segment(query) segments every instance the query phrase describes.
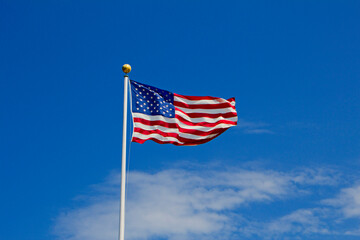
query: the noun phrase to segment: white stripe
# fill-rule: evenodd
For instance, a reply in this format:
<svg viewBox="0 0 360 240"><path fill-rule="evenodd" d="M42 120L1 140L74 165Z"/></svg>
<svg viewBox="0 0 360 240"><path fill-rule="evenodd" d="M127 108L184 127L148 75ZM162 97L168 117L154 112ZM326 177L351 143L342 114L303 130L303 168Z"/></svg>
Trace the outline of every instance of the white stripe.
<svg viewBox="0 0 360 240"><path fill-rule="evenodd" d="M135 122L135 127L140 128L146 130L155 130L157 129L163 132L170 133L174 133L178 134L179 132L178 128L170 128L162 126L156 125L152 125L150 126L139 122Z"/></svg>
<svg viewBox="0 0 360 240"><path fill-rule="evenodd" d="M213 123L223 119L226 120L233 121L234 123L236 122L238 118L236 117L226 118L222 117L214 118L209 118L205 117L201 118L192 118L183 113L183 112L175 110L175 115L179 115L181 116L187 120L194 123L198 123L202 122L209 123ZM161 121L169 123L180 123L178 122L180 121L175 118L171 118L165 117L161 115L147 115L147 114L132 112L134 118L141 118L150 121Z"/></svg>
<svg viewBox="0 0 360 240"><path fill-rule="evenodd" d="M172 137L165 137L160 135L156 133L151 134L147 135L144 135L140 133L136 132L134 132L133 137L135 137L141 139L146 140L150 138L154 138L159 140L162 141L166 142L167 141L172 141L177 142L181 144L183 144L184 143L180 141L176 138Z"/></svg>
<svg viewBox="0 0 360 240"><path fill-rule="evenodd" d="M213 127L199 126L190 126L183 123L179 121L178 125L182 128L184 129L197 130L205 132L208 132L215 129L219 129L228 128L236 125L234 124L223 124L225 123L217 124L217 125Z"/></svg>
<svg viewBox="0 0 360 240"><path fill-rule="evenodd" d="M151 121L161 121L169 123L177 123L177 122L176 118L173 118L165 117L161 115L149 115L141 113L138 113L134 112L133 115L134 118L140 118Z"/></svg>
<svg viewBox="0 0 360 240"><path fill-rule="evenodd" d="M235 123L231 124L224 124L226 123L217 124L217 125L213 127L199 126L191 126L186 124L182 122L177 119L174 120L177 122L175 122L180 128L192 130L197 130L205 132L208 132L215 129L228 128L236 125ZM151 118L155 116L148 117L150 116L146 115L144 117L140 117L142 118L149 121L157 121ZM138 123L134 121L134 125ZM165 119L170 119L168 118L162 117ZM165 122L167 121L165 120L160 120ZM154 124L154 126L160 126L156 124L156 125ZM170 129L174 129L176 128L172 128Z"/></svg>
<svg viewBox="0 0 360 240"><path fill-rule="evenodd" d="M178 109L182 110L187 113L208 113L213 114L222 113L226 113L231 112L236 113L236 110L231 107L226 108L210 109L192 109L180 107L176 106L176 108L180 108Z"/></svg>
<svg viewBox="0 0 360 240"><path fill-rule="evenodd" d="M174 101L179 102L181 102L189 105L202 104L216 104L223 103L227 103L229 102L224 99L208 100L191 100L183 98L176 96L174 96Z"/></svg>
<svg viewBox="0 0 360 240"><path fill-rule="evenodd" d="M196 104L211 104L228 103L235 103L235 100L228 101L224 99L220 98L218 98L214 100L191 100L183 98L179 96L174 96L174 101L180 102L191 105Z"/></svg>
<svg viewBox="0 0 360 240"><path fill-rule="evenodd" d="M134 132L134 137L144 140L147 140L151 138L154 138L164 142L168 141L172 141L177 142L181 144L183 144L187 141L183 142L182 142L176 138L172 137L165 137L159 134L155 133L154 133L147 135L136 132ZM214 134L212 135L210 137L210 134L207 138L201 139L187 139L193 141L201 140L205 140L216 136L220 134Z"/></svg>
<svg viewBox="0 0 360 240"><path fill-rule="evenodd" d="M220 117L215 118L207 117L197 117L199 118L190 117L184 113L180 111L176 111L175 109L175 114L178 115L191 122L196 123L202 122L213 123L217 122L221 120L226 120L236 122L238 118L236 117L228 117L230 118Z"/></svg>
<svg viewBox="0 0 360 240"><path fill-rule="evenodd" d="M206 139L212 137L213 137L219 133L214 134L210 134L205 136L199 136L195 134L185 133L180 132L178 129L172 128L168 128L161 126L151 126L140 123L136 122L138 123L135 123L135 127L150 131L155 130L159 130L165 133L173 133L177 134L181 137L194 140L199 140Z"/></svg>

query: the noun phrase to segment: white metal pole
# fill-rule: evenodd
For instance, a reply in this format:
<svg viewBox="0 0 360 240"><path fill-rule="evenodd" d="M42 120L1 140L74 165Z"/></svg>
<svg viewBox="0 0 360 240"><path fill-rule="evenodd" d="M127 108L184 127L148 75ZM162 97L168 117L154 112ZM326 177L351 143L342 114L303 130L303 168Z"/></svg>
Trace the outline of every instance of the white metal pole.
<svg viewBox="0 0 360 240"><path fill-rule="evenodd" d="M126 140L127 128L127 112L128 90L128 84L129 80L127 75L125 75L124 78L124 95L123 116L123 128L122 149L122 158L121 179L121 190L120 203L120 207L119 236L119 240L124 240L125 220L125 192L126 170L126 144L127 138ZM124 69L125 64L123 67L123 71L125 72Z"/></svg>

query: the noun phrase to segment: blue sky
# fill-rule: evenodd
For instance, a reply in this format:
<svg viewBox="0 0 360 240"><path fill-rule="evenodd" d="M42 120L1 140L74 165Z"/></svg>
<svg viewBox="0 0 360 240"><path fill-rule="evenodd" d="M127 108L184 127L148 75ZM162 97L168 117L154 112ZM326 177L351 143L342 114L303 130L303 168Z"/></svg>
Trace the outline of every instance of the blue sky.
<svg viewBox="0 0 360 240"><path fill-rule="evenodd" d="M78 1L19 1L1 0L0 6L0 186L2 193L0 200L0 240L38 240L47 239L78 240L117 239L121 153L123 74L120 67L127 62L132 65L131 79L184 95L206 95L227 98L236 97L239 124L211 142L195 147L179 147L148 142L144 144L131 144L128 182L126 239L176 240L181 239L358 239L360 235L360 91L360 3L356 1Z"/></svg>

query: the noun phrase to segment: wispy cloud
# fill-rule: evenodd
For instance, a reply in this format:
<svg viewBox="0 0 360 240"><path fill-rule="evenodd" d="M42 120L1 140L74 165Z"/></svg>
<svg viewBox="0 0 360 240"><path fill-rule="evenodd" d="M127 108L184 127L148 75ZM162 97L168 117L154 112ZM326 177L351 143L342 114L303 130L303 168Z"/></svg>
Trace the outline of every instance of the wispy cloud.
<svg viewBox="0 0 360 240"><path fill-rule="evenodd" d="M243 119L239 119L238 121L238 125L237 126L242 129L244 133L249 134L271 134L275 133L273 131L269 129L270 125L266 123L260 122L253 122L247 121Z"/></svg>
<svg viewBox="0 0 360 240"><path fill-rule="evenodd" d="M300 171L292 173L238 169L215 171L170 169L151 174L142 172L130 172L129 179L126 211L126 236L129 240L163 238L174 240L183 239L226 239L239 234L239 223L247 221L241 215L235 214L234 210L256 202L270 203L276 200L283 200L301 195L302 191L298 186L313 184L325 184L324 178L330 173L325 171ZM56 220L54 230L59 239L68 240L99 240L116 239L118 224L119 198L119 187L120 177L115 172L105 182L94 186L95 193L81 198L84 202L77 208L64 211ZM306 223L310 223L316 231L325 231L310 212L300 211L261 226L252 224L253 228L261 229L262 232L272 232L293 231L296 221L303 224L305 229L310 229ZM248 227L240 234L251 233Z"/></svg>
<svg viewBox="0 0 360 240"><path fill-rule="evenodd" d="M338 194L332 198L322 200L317 203L321 207L307 208L300 208L284 216L266 222L256 221L248 221L241 229L242 233L248 237L257 236L263 239L296 239L300 236L306 236L308 240L310 236L315 237L310 239L318 239L320 235L326 235L325 239L336 239L343 238L348 239L346 236L354 237L352 239L357 239L360 234L360 184L354 184L353 186L340 189ZM327 182L326 176L316 177L315 178L319 184ZM302 180L306 178L300 177ZM309 181L313 182L314 179Z"/></svg>
<svg viewBox="0 0 360 240"><path fill-rule="evenodd" d="M285 123L280 124L282 125L277 125L275 126L265 122L257 121L250 121L243 119L238 119L238 129L240 129L243 133L248 134L273 134L282 133L295 130L308 131L317 131L321 128L319 126L313 123L309 122L300 122L296 121Z"/></svg>
<svg viewBox="0 0 360 240"><path fill-rule="evenodd" d="M324 200L323 202L332 206L339 208L339 209L345 218L360 218L360 184L359 184L354 185L354 186L342 189L338 195L335 198L329 199Z"/></svg>
<svg viewBox="0 0 360 240"><path fill-rule="evenodd" d="M329 229L329 225L323 220L328 218L328 209L316 208L310 209L299 209L292 212L286 215L272 220L268 222L250 222L244 227L241 230L244 235L248 237L254 236L258 236L262 239L296 239L300 236L319 235L328 235L334 233Z"/></svg>
<svg viewBox="0 0 360 240"><path fill-rule="evenodd" d="M272 130L260 128L257 128L253 129L244 129L244 133L251 134L273 134L274 132Z"/></svg>

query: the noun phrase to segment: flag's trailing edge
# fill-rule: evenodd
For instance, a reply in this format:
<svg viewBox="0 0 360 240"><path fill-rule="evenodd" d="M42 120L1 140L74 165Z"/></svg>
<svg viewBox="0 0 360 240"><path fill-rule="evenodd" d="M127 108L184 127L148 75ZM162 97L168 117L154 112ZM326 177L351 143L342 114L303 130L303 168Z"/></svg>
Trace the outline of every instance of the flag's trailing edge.
<svg viewBox="0 0 360 240"><path fill-rule="evenodd" d="M170 143L170 144L186 146L187 145L197 145L208 142L221 134L231 127L237 125L237 113L235 107L235 98L231 98L227 100L221 98L205 96L189 96L181 95L164 90L151 86L130 80L131 92L131 108L134 125L132 142L143 143L148 140L152 140L158 143L165 144Z"/></svg>

